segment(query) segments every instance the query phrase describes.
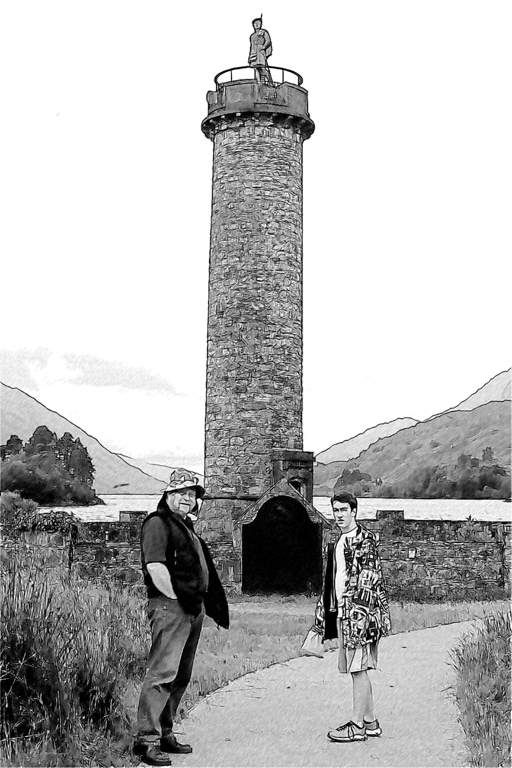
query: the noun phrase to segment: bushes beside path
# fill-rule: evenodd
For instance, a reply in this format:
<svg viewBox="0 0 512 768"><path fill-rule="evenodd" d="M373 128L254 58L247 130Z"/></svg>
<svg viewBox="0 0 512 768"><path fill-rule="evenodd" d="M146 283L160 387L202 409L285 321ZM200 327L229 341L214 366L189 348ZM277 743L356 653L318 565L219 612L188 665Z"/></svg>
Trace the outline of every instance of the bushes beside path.
<svg viewBox="0 0 512 768"><path fill-rule="evenodd" d="M475 633L465 636L453 653L457 676L455 695L460 714L459 719L465 734L471 766L510 766L511 762L511 656L512 612L508 612L486 617L482 625Z"/></svg>

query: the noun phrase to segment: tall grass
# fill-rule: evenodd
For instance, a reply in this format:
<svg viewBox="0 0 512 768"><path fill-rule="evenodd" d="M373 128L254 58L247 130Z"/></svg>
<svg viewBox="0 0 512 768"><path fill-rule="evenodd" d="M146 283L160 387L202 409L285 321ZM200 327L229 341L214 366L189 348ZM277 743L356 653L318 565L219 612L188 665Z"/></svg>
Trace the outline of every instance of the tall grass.
<svg viewBox="0 0 512 768"><path fill-rule="evenodd" d="M124 703L126 680L142 674L144 669L144 648L147 639L146 624L140 602L124 592L108 586L84 588L84 584L65 569L48 567L45 553L19 547L10 560L8 569L2 574L0 675L1 691L0 744L5 757L15 761L17 754L36 744L46 755L48 765L69 764L81 750L81 744L94 736L123 734L129 726L129 718Z"/></svg>
<svg viewBox="0 0 512 768"><path fill-rule="evenodd" d="M455 693L460 713L459 719L465 733L471 766L509 766L511 761L510 725L511 721L511 656L512 612L485 617L482 626L472 634L464 636L453 654L457 677Z"/></svg>

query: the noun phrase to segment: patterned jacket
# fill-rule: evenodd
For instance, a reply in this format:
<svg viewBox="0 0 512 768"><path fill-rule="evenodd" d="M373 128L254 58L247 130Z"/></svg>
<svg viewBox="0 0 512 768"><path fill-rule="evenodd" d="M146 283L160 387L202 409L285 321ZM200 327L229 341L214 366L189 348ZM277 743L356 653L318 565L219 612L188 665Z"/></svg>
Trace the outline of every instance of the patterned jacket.
<svg viewBox="0 0 512 768"><path fill-rule="evenodd" d="M356 535L346 539L344 549L347 577L345 590L339 612L345 649L355 649L390 633L391 626L388 602L384 587L381 564L375 534L357 523ZM335 591L335 544L329 544L327 551L327 562L322 593L317 604L315 615L315 625L321 630L324 640L338 637L337 622L339 608Z"/></svg>

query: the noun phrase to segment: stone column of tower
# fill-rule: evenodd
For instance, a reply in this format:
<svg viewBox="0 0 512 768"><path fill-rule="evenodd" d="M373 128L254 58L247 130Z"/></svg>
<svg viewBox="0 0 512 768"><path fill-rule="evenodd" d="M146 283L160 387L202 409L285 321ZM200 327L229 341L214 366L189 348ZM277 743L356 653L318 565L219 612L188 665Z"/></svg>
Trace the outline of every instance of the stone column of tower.
<svg viewBox="0 0 512 768"><path fill-rule="evenodd" d="M236 69L224 74L225 82L207 94L208 114L202 124L203 133L213 141L213 172L210 245L205 437L205 497L200 519L200 532L209 542L221 567L223 560L240 557L233 549L232 521L272 485L272 452L278 449L302 450L302 273L302 180L303 142L315 131L308 113L308 92L301 86L302 78L291 71L271 68L273 76L283 80L280 84L258 83L240 68L240 75Z"/></svg>

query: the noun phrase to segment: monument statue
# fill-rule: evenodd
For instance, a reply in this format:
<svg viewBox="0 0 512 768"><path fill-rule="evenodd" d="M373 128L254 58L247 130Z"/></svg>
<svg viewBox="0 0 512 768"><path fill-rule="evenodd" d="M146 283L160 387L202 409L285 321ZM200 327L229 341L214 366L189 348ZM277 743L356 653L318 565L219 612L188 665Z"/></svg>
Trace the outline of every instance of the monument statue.
<svg viewBox="0 0 512 768"><path fill-rule="evenodd" d="M268 59L272 52L272 44L269 32L262 28L262 17L252 20L254 32L250 35L250 49L248 61L249 65L254 68L257 82L260 83L266 80L271 86L272 82L270 72L268 65Z"/></svg>

